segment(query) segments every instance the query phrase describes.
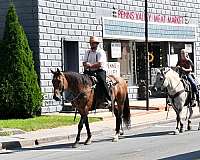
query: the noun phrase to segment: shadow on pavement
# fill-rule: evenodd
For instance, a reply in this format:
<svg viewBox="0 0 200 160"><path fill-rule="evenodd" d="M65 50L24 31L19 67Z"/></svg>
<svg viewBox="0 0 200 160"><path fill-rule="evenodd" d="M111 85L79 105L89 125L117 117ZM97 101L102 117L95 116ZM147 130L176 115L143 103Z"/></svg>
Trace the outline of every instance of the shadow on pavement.
<svg viewBox="0 0 200 160"><path fill-rule="evenodd" d="M18 152L34 151L45 150L49 149L49 150L53 149L51 150L58 149L68 149L72 148L73 143L68 143L66 144L58 144L52 145L42 146L38 146L37 148L37 146L34 148L22 148L18 149L8 150L4 152L1 152L0 155L3 154L10 154Z"/></svg>
<svg viewBox="0 0 200 160"><path fill-rule="evenodd" d="M172 131L165 131L163 132L157 132L145 133L133 135L127 135L126 137L126 135L120 138L130 138L145 137L152 137L157 136L168 135L172 135L175 133Z"/></svg>
<svg viewBox="0 0 200 160"><path fill-rule="evenodd" d="M183 154L172 156L166 158L158 159L161 160L196 160L200 159L200 151L193 151L195 152L191 152Z"/></svg>

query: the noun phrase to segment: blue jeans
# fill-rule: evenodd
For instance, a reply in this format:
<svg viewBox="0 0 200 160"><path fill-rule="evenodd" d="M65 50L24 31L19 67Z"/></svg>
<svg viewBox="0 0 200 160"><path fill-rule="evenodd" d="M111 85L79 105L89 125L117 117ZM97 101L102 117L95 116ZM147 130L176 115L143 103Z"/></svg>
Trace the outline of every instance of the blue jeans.
<svg viewBox="0 0 200 160"><path fill-rule="evenodd" d="M187 78L191 85L192 89L192 90L194 93L198 93L197 85L195 80L193 78L191 74L189 74L188 73Z"/></svg>

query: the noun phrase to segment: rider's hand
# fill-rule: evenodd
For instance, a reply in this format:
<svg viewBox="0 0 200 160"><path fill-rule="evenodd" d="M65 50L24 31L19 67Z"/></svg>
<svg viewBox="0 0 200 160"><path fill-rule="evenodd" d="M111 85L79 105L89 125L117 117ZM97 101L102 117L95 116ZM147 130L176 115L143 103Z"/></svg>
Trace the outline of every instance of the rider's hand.
<svg viewBox="0 0 200 160"><path fill-rule="evenodd" d="M87 62L86 65L87 70L88 69L91 68L91 64Z"/></svg>

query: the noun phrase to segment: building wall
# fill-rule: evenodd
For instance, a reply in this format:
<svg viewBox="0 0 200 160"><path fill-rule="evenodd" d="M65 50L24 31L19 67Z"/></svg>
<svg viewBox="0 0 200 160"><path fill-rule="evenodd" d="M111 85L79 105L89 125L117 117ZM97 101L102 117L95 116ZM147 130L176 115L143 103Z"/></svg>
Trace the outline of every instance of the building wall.
<svg viewBox="0 0 200 160"><path fill-rule="evenodd" d="M31 2L28 0L14 0L18 14L27 34L31 46L35 53L38 53L40 60L40 81L42 90L44 94L44 103L43 112L59 111L61 107L58 102L55 102L52 98L52 86L51 81L52 77L50 69L54 70L58 67L61 68L62 64L61 44L61 39L79 42L79 59L80 73L81 71L81 64L85 51L89 46L89 37L93 35L100 37L102 37L102 16L109 17L113 17L113 7L117 10L122 10L140 12L144 12L144 0L32 0ZM197 42L195 42L195 51L196 57L195 61L196 73L200 78L200 29L200 0L148 0L148 12L154 14L183 16L188 18L190 24L197 24ZM2 37L3 24L5 19L5 15L7 8L7 0L0 0L0 37Z"/></svg>

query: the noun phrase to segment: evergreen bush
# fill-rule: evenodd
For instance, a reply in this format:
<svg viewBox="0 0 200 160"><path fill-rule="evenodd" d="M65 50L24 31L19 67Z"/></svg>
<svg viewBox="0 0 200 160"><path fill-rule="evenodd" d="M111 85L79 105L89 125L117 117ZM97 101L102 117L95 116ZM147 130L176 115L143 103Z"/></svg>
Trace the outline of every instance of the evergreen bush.
<svg viewBox="0 0 200 160"><path fill-rule="evenodd" d="M38 84L38 78L34 66L32 51L30 49L27 38L23 29L19 22L16 12L14 4L10 3L6 17L5 28L3 37L3 41L1 45L0 58L0 79L1 83L0 90L0 118L26 118L31 117L39 113L41 109L42 101L42 94L40 88Z"/></svg>

